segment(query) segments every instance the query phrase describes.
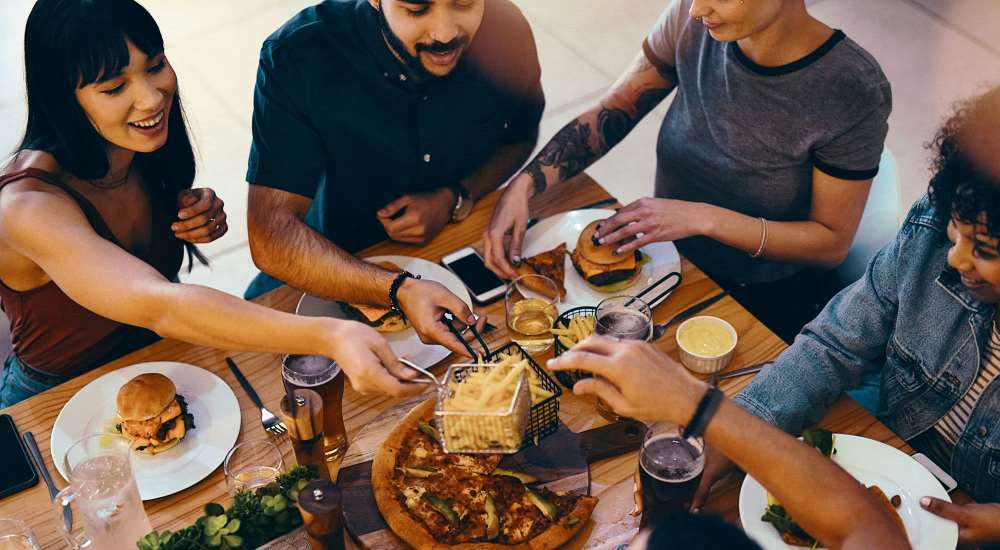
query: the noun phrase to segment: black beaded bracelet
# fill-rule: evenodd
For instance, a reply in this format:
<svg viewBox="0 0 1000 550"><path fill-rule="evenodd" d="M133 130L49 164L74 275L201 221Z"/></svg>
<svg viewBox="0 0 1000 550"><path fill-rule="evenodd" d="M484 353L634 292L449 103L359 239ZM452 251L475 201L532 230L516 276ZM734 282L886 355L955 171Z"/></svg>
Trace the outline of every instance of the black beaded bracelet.
<svg viewBox="0 0 1000 550"><path fill-rule="evenodd" d="M705 431L712 418L725 397L724 393L714 386L710 386L699 403L691 420L686 426L681 436L686 439L690 437L700 437Z"/></svg>
<svg viewBox="0 0 1000 550"><path fill-rule="evenodd" d="M421 277L404 270L398 273L391 284L389 292L390 310L400 315L404 322L406 321L406 316L398 300L398 292L400 287L407 278L420 279Z"/></svg>

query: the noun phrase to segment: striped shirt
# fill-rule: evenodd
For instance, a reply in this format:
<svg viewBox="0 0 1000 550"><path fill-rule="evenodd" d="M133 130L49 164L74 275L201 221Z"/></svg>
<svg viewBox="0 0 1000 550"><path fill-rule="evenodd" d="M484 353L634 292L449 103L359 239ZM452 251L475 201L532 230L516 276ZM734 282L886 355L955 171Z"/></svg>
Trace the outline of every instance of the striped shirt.
<svg viewBox="0 0 1000 550"><path fill-rule="evenodd" d="M988 343L976 378L965 396L943 417L934 426L930 435L931 451L931 456L936 462L947 470L950 468L951 456L957 442L963 432L978 401L988 385L1000 374L1000 327L995 320L992 335Z"/></svg>

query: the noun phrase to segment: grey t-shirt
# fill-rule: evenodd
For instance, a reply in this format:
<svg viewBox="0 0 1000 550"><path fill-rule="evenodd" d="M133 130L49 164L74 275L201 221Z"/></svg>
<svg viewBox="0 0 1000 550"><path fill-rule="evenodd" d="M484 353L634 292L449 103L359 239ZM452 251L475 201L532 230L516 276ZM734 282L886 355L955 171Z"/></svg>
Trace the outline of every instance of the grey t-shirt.
<svg viewBox="0 0 1000 550"><path fill-rule="evenodd" d="M808 220L810 212L813 167L835 177L848 180L868 180L877 174L891 110L890 85L874 58L840 31L807 57L782 67L762 67L746 57L735 42L726 43L713 40L705 27L688 13L692 0L675 0L662 14L642 46L647 57L667 77L678 85L676 96L662 124L657 145L656 197L709 203L773 221ZM676 242L682 253L712 275L738 282L768 282L791 276L803 268L799 265L752 258L746 253L702 236ZM756 237L761 234L761 224L751 224L745 229Z"/></svg>

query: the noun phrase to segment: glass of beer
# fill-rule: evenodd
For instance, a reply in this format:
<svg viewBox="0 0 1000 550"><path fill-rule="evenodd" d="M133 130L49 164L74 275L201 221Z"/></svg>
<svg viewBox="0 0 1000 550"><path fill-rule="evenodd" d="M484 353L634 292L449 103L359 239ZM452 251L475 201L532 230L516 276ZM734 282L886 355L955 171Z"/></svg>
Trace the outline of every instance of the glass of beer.
<svg viewBox="0 0 1000 550"><path fill-rule="evenodd" d="M0 519L0 550L39 550L40 547L34 535L26 523L17 519Z"/></svg>
<svg viewBox="0 0 1000 550"><path fill-rule="evenodd" d="M682 438L683 428L671 423L656 423L649 427L645 436L639 459L640 481L643 507L640 528L652 526L674 513L687 511L701 479L704 466L704 444L701 438Z"/></svg>
<svg viewBox="0 0 1000 550"><path fill-rule="evenodd" d="M652 333L651 307L641 299L630 296L614 296L601 301L598 306L596 316L595 333L619 340L628 340L649 341ZM613 412L603 400L598 399L596 410L604 418L611 421L618 421L622 418Z"/></svg>
<svg viewBox="0 0 1000 550"><path fill-rule="evenodd" d="M268 440L243 441L232 448L225 458L223 465L224 471L231 493L235 495L239 491L252 491L266 486L275 480L284 470L284 463L281 451L275 444Z"/></svg>
<svg viewBox="0 0 1000 550"><path fill-rule="evenodd" d="M315 355L289 355L283 360L282 377L287 392L302 389L313 390L319 394L323 407L323 437L324 455L327 463L340 463L348 446L348 442L342 408L345 376L337 363L326 357Z"/></svg>
<svg viewBox="0 0 1000 550"><path fill-rule="evenodd" d="M510 339L518 344L527 352L531 354L547 351L555 339L551 329L558 314L557 308L559 292L556 283L547 277L540 275L523 275L513 280L509 285L505 296L506 320Z"/></svg>

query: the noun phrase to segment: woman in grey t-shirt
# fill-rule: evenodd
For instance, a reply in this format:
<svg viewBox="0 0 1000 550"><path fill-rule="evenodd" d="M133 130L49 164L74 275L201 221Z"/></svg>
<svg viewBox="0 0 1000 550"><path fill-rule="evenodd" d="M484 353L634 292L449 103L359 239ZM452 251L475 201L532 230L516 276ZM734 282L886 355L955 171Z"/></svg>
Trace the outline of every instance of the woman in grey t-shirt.
<svg viewBox="0 0 1000 550"><path fill-rule="evenodd" d="M846 256L861 217L872 178L877 172L891 108L890 86L876 61L852 40L809 15L803 0L674 0L664 12L644 42L641 54L598 103L562 128L523 171L513 179L497 207L486 235L486 262L496 272L510 278L519 259L530 197L584 170L622 140L640 119L676 88L677 94L664 120L656 147L656 197L635 201L602 224L599 234L605 242L620 243L623 254L654 241L675 241L680 251L725 287L782 337L790 340L834 292L824 271L838 265Z"/></svg>

